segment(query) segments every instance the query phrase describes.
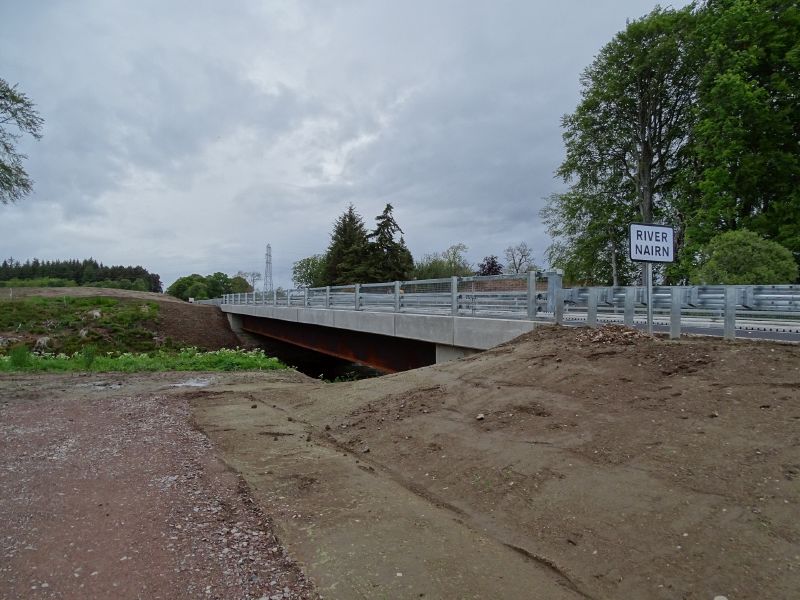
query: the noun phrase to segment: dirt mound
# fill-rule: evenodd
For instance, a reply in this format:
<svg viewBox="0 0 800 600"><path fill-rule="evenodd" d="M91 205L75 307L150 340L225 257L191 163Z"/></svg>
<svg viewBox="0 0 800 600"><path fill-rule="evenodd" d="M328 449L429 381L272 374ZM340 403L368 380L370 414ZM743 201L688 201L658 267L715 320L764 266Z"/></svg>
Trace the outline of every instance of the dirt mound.
<svg viewBox="0 0 800 600"><path fill-rule="evenodd" d="M179 341L183 346L195 346L202 349L211 350L222 348L233 348L245 345L231 330L225 314L216 306L190 304L183 302L164 302L160 304L158 328L160 335Z"/></svg>
<svg viewBox="0 0 800 600"><path fill-rule="evenodd" d="M458 361L376 379L330 385L310 384L291 393L262 389L259 399L303 424L314 443L346 452L384 484L387 479L449 514L451 518L546 567L560 583L586 598L710 599L720 594L732 598L795 598L800 585L800 382L800 347L766 342L727 342L710 338L656 339L619 326L598 329L542 327L498 348ZM312 512L346 496L352 476L332 463L322 470L305 456L302 444L281 460L294 477L315 477L317 492L282 490L297 512ZM269 442L262 436L247 437L246 422L239 422L221 443L233 453L257 452ZM266 489L282 482L279 469L269 475L242 470ZM453 547L452 567L480 573L482 565L465 565L463 554ZM324 519L301 524L324 541ZM214 422L223 425L227 408L222 403L213 414ZM365 497L365 480L360 479L352 497ZM381 521L382 547L393 544ZM296 530L301 549L306 529ZM396 538L406 539L400 526Z"/></svg>
<svg viewBox="0 0 800 600"><path fill-rule="evenodd" d="M21 298L33 296L48 297L106 297L126 301L142 300L156 302L159 307L158 320L147 325L152 331L152 336L156 347L169 339L174 347L193 346L206 350L212 350L252 345L242 341L231 331L226 317L217 306L191 304L165 294L103 288L79 287L64 287L62 288L13 288L13 298ZM0 301L10 299L11 289L0 289ZM20 340L28 341L20 336L14 336Z"/></svg>

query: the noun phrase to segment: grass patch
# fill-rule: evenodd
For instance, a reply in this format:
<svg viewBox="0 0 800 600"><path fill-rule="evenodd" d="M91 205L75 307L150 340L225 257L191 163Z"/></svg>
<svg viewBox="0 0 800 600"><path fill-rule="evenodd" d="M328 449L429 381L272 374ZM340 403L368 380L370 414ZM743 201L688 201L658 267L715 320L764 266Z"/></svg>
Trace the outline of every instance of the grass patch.
<svg viewBox="0 0 800 600"><path fill-rule="evenodd" d="M114 351L125 352L148 352L156 350L158 346L154 336L159 310L157 302L103 297L65 297L58 298L33 297L0 301L0 334L25 339L26 336L48 337L47 350L71 355L91 345L98 354ZM35 341L28 337L30 345Z"/></svg>
<svg viewBox="0 0 800 600"><path fill-rule="evenodd" d="M11 350L7 356L0 356L0 372L80 372L84 371L97 372L146 372L169 371L218 371L273 370L288 368L276 358L268 357L260 350L233 350L225 349L208 352L202 352L195 348L185 348L175 352L161 350L149 353L111 352L100 354L90 347L71 355L63 354L31 354L26 347L21 346Z"/></svg>

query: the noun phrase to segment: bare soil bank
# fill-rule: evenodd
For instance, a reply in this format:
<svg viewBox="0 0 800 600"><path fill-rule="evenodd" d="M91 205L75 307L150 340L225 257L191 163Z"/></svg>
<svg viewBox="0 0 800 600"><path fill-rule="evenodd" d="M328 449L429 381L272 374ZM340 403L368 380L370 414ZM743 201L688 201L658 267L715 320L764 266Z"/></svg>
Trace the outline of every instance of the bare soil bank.
<svg viewBox="0 0 800 600"><path fill-rule="evenodd" d="M683 599L794 599L800 586L800 347L786 345L705 339L653 340L623 328L585 329L542 328L508 344L457 362L355 383L325 384L292 372L212 374L209 387L172 387L199 374L0 376L0 598L314 598L303 572L326 598ZM217 461L217 454L244 476L243 481Z"/></svg>
<svg viewBox="0 0 800 600"><path fill-rule="evenodd" d="M797 346L691 338L676 342L650 338L625 328L572 329L545 327L500 347L457 362L355 383L230 383L191 393L196 419L231 465L241 472L264 507L275 516L282 538L327 598L611 598L704 599L796 598L800 577L800 350Z"/></svg>

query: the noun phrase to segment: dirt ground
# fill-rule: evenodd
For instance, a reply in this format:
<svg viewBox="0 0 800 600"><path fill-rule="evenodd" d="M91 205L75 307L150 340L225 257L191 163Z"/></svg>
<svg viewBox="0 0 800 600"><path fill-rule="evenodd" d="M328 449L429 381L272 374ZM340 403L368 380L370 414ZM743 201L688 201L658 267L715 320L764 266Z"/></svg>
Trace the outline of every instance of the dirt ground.
<svg viewBox="0 0 800 600"><path fill-rule="evenodd" d="M619 327L597 330L545 327L493 350L460 361L371 380L331 385L312 383L281 388L252 385L219 386L194 393L195 418L228 462L242 472L257 497L274 511L281 536L323 594L339 598L530 598L797 599L800 581L800 354L798 346L694 338L677 342L655 339Z"/></svg>
<svg viewBox="0 0 800 600"><path fill-rule="evenodd" d="M207 437L192 427L188 405L182 393L186 386L212 380L215 375L177 373L138 375L53 375L0 377L0 591L0 598L117 599L256 599L318 598L309 583L274 534L271 518L251 496L245 482L216 457ZM293 371L274 374L273 378L295 378Z"/></svg>
<svg viewBox="0 0 800 600"><path fill-rule="evenodd" d="M182 375L0 377L0 493L5 500L0 506L3 598L267 597L286 588L290 598L313 595L300 569L325 598L479 598L794 599L800 584L800 347L758 342L727 343L709 338L652 339L626 328L578 329L543 327L512 342L464 360L359 382L327 384L291 372L217 374L207 387L171 387ZM268 543L254 547L230 544L231 523L239 531L262 532ZM226 520L214 509L227 504L239 512ZM222 468L215 454L244 478Z"/></svg>

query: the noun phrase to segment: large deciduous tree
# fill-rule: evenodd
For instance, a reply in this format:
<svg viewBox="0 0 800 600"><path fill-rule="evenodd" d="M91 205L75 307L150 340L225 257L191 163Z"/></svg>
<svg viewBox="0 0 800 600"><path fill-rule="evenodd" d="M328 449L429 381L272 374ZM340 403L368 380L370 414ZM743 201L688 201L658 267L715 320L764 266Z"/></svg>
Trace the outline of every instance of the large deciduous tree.
<svg viewBox="0 0 800 600"><path fill-rule="evenodd" d="M566 264L589 266L594 261L592 269L576 267L578 278L595 279L599 274L610 283L619 278L623 222L632 219L651 223L654 219L672 221L682 231L682 211L676 199L683 173L691 158L689 153L693 116L692 104L696 96L697 66L691 44L694 20L691 6L681 10L657 8L641 19L630 23L607 44L581 76L581 100L575 111L562 119L567 156L556 173L570 186L569 193L553 195L543 216L555 241L548 254ZM574 223L562 224L561 218L574 218ZM581 228L578 223L592 224Z"/></svg>
<svg viewBox="0 0 800 600"><path fill-rule="evenodd" d="M506 260L506 264L505 268L506 272L516 274L525 273L535 268L533 250L529 247L527 243L523 241L518 244L507 247L504 252Z"/></svg>
<svg viewBox="0 0 800 600"><path fill-rule="evenodd" d="M316 254L296 261L293 265L292 270L292 281L296 286L308 288L315 287L321 287L326 285L325 277L326 257L322 254Z"/></svg>
<svg viewBox="0 0 800 600"><path fill-rule="evenodd" d="M746 228L784 245L793 252L796 260L800 261L800 5L793 0L708 0L699 13L698 40L702 43L706 60L701 71L698 95L698 122L696 130L696 149L699 166L699 201L695 204L687 234L693 248L700 248L721 231Z"/></svg>
<svg viewBox="0 0 800 600"><path fill-rule="evenodd" d="M473 274L473 270L471 265L464 255L469 248L463 243L456 243L440 253L434 253L425 255L422 259L416 262L413 272L413 278L418 280L443 278L453 276L465 277Z"/></svg>
<svg viewBox="0 0 800 600"><path fill-rule="evenodd" d="M41 129L44 122L29 97L0 77L0 204L6 204L20 199L32 190L33 182L22 165L26 156L18 151L16 146L23 134L28 134L37 139L41 139Z"/></svg>

